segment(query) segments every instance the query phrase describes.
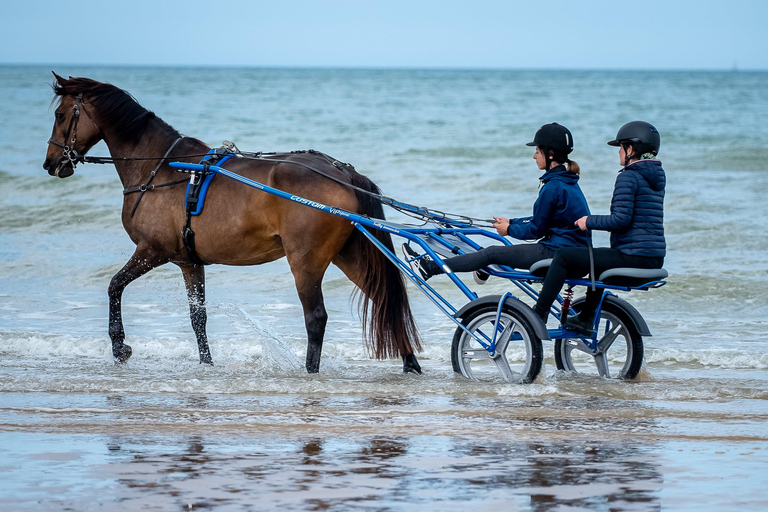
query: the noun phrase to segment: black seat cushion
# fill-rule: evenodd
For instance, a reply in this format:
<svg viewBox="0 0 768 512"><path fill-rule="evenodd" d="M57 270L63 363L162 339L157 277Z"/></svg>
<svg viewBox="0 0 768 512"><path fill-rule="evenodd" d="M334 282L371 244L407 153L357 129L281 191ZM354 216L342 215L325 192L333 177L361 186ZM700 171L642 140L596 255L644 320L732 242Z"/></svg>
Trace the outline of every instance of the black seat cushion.
<svg viewBox="0 0 768 512"><path fill-rule="evenodd" d="M622 286L639 286L656 281L662 280L668 277L668 272L664 269L618 268L615 268L604 271L599 277L599 281L606 284Z"/></svg>

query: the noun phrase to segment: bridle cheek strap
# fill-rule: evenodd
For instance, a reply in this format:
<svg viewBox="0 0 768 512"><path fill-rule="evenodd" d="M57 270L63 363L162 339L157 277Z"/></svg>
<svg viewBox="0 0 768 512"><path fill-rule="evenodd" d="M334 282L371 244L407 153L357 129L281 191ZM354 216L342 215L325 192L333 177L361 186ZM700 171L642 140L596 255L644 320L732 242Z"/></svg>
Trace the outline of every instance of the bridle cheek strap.
<svg viewBox="0 0 768 512"><path fill-rule="evenodd" d="M80 94L76 98L75 104L73 106L73 114L70 121L64 143L54 140L52 136L47 143L49 144L53 144L63 149L63 157L67 163L71 164L74 169L78 161L78 153L74 148L77 136L77 127L80 115L80 104L84 95ZM66 143L69 138L69 144Z"/></svg>

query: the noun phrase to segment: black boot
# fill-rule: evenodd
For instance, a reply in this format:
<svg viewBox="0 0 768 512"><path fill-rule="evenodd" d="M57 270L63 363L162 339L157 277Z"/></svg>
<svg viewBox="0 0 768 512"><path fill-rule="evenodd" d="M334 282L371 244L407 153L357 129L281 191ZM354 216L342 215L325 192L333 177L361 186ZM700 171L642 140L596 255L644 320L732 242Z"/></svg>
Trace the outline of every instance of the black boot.
<svg viewBox="0 0 768 512"><path fill-rule="evenodd" d="M442 273L442 269L440 267L429 255L425 254L420 257L409 245L404 243L402 246L403 253L407 262L413 271L418 273L425 281L434 275Z"/></svg>
<svg viewBox="0 0 768 512"><path fill-rule="evenodd" d="M541 319L545 326L546 326L549 316L549 311L540 311L538 308L534 307L534 311L539 318Z"/></svg>
<svg viewBox="0 0 768 512"><path fill-rule="evenodd" d="M594 318L585 319L581 317L581 315L567 317L565 325L566 329L570 331L574 331L584 336L589 337L593 336L594 326Z"/></svg>

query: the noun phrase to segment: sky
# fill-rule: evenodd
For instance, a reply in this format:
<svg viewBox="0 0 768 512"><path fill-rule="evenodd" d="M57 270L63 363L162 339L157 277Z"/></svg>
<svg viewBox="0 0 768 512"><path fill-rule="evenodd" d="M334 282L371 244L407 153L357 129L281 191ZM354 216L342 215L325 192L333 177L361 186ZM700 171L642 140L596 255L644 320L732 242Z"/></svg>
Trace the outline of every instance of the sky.
<svg viewBox="0 0 768 512"><path fill-rule="evenodd" d="M230 0L209 1L195 0L19 0L3 3L3 27L0 31L0 64L73 64L96 65L426 68L579 69L713 69L768 70L768 0L651 0L627 2L599 0Z"/></svg>

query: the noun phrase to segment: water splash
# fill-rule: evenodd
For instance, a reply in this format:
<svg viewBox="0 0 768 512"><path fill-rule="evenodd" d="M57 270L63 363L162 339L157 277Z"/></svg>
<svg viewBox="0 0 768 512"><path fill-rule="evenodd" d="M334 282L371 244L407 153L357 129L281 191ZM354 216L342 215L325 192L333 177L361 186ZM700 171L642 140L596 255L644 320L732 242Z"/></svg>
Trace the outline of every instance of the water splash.
<svg viewBox="0 0 768 512"><path fill-rule="evenodd" d="M303 366L299 358L281 337L267 326L246 312L241 308L231 304L227 304L217 308L225 315L238 321L246 325L246 327L254 331L259 335L258 337L262 342L262 364L266 367L270 366L285 372L303 372Z"/></svg>

